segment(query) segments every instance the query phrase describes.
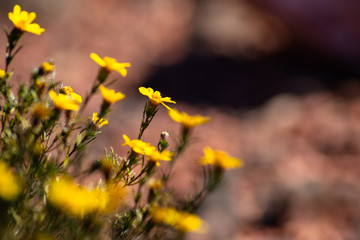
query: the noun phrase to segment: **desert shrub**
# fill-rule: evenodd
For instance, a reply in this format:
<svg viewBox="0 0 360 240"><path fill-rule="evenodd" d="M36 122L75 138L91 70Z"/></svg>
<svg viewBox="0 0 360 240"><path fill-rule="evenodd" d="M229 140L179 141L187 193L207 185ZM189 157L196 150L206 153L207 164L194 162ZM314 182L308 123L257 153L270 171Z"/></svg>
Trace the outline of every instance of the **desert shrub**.
<svg viewBox="0 0 360 240"><path fill-rule="evenodd" d="M8 16L14 26L12 30L6 33L7 40L4 70L0 70L0 99L1 103L0 160L0 239L101 239L105 236L112 239L147 239L182 238L187 231L205 232L208 225L194 213L209 192L216 188L221 180L225 169L239 167L243 164L242 160L231 157L226 153L209 147L204 148L204 156L198 160L204 171L203 187L192 198L180 203L173 196L168 184L174 164L181 153L186 150L193 127L209 122L211 118L198 115L192 116L171 108L175 103L170 97L163 97L159 91L155 91L151 88L140 87L138 92L147 97L137 138L133 138L123 135L124 145L129 150L127 156L120 156L112 149L106 150L104 155L84 169L84 157L87 148L100 133L101 128L109 123L106 118L115 103L121 101L125 95L110 88L109 73L115 71L125 78L131 63L119 63L116 59L108 57L101 58L95 52L89 55L99 66L98 74L84 99L69 86L65 86L55 80L55 64L51 61L44 62L32 71L29 81L13 88L12 80L15 70L10 68L12 61L21 48L18 44L23 35L30 33L40 35L46 30L35 23L36 13L23 11L18 4ZM169 146L167 132L159 133L161 140L155 139L155 145L142 141L142 136L160 107L166 107L171 118L182 126L176 146ZM91 116L84 116L84 110L92 97L100 93L103 99L98 111ZM78 180L86 178L96 172L102 176L95 186L88 186ZM168 164L166 171L162 170L162 164ZM129 189L137 189L134 194Z"/></svg>

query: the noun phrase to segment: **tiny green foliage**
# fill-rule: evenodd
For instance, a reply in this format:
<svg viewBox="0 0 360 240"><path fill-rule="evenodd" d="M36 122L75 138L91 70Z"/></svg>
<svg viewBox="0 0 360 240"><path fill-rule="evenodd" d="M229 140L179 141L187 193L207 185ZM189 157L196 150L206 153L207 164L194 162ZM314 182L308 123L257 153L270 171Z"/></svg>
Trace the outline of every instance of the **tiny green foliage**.
<svg viewBox="0 0 360 240"><path fill-rule="evenodd" d="M118 72L122 77L126 77L130 63L119 63L116 59L109 57L100 58L95 52L89 55L99 66L98 74L84 99L69 86L64 86L55 80L55 66L53 61L44 62L32 71L29 82L22 82L15 93L11 83L14 70L10 70L10 64L21 48L18 44L22 36L26 33L41 35L45 30L35 23L36 13L23 11L18 4L8 15L14 26L11 32L7 33L7 40L4 70L0 69L0 211L0 239L102 239L105 234L111 239L164 239L171 238L182 239L188 231L204 233L208 226L195 212L207 195L217 187L222 178L225 169L243 166L243 160L232 157L222 151L206 147L202 159L199 155L199 167L203 168L203 187L187 201L177 202L167 184L172 175L172 170L177 158L186 149L194 127L210 122L210 117L189 115L171 108L164 103L176 104L170 97L162 97L161 93L150 88L140 87L138 92L147 97L144 108L137 137L133 139L124 134L123 147L128 149L127 156L120 156L111 148L88 166L83 168L84 157L86 150L101 132L99 129L110 123L107 119L113 106L126 97L124 93L109 88L108 74L112 71ZM165 107L172 119L181 125L177 143L172 147L168 142L169 133L165 132L159 133L160 140L156 139L154 144L142 141L143 133L150 125L160 107ZM90 99L100 93L103 99L98 111L89 116L84 116L84 111ZM80 183L80 179L87 179L94 173L102 176L95 187ZM161 168L167 164L167 168Z"/></svg>

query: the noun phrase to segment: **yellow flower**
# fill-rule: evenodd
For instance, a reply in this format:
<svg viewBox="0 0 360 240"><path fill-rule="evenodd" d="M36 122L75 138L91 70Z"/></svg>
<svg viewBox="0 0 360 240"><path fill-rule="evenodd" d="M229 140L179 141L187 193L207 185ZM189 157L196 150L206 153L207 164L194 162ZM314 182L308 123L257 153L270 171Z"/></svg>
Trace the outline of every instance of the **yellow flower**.
<svg viewBox="0 0 360 240"><path fill-rule="evenodd" d="M201 233L205 231L206 229L206 224L197 215L182 211L179 211L173 208L160 208L156 207L152 209L151 214L153 218L153 220L159 223L164 223L173 227L182 232L187 232L191 231Z"/></svg>
<svg viewBox="0 0 360 240"><path fill-rule="evenodd" d="M163 186L163 183L161 179L150 178L148 181L149 188L153 190L159 191Z"/></svg>
<svg viewBox="0 0 360 240"><path fill-rule="evenodd" d="M7 164L2 161L0 161L0 198L9 201L16 199L19 194L20 194L21 190L21 186L20 179L11 171L7 165Z"/></svg>
<svg viewBox="0 0 360 240"><path fill-rule="evenodd" d="M44 92L47 85L45 79L43 78L37 78L35 81L35 85L38 92L40 96L41 95L44 93Z"/></svg>
<svg viewBox="0 0 360 240"><path fill-rule="evenodd" d="M100 118L98 117L96 111L94 114L93 112L92 118L92 122L96 124L99 127L101 127L108 124L108 120L104 118Z"/></svg>
<svg viewBox="0 0 360 240"><path fill-rule="evenodd" d="M158 106L160 103L169 110L172 109L163 103L165 102L170 103L177 103L174 101L172 101L170 97L162 97L160 92L159 91L155 91L151 88L140 87L139 89L140 93L148 97L149 99L150 104L155 105L153 106Z"/></svg>
<svg viewBox="0 0 360 240"><path fill-rule="evenodd" d="M30 238L32 240L56 240L49 235L41 232L35 232L37 233L32 234Z"/></svg>
<svg viewBox="0 0 360 240"><path fill-rule="evenodd" d="M49 116L50 110L46 107L44 103L38 102L40 103L34 103L33 107L32 108L32 112L36 118L43 120L47 118Z"/></svg>
<svg viewBox="0 0 360 240"><path fill-rule="evenodd" d="M130 146L133 151L140 154L144 155L148 155L155 150L156 150L154 146L153 146L149 143L144 142L138 139L130 140L128 136L124 134L123 137L125 141L126 142L122 145L124 146L126 145Z"/></svg>
<svg viewBox="0 0 360 240"><path fill-rule="evenodd" d="M6 73L4 70L0 69L0 79L3 79L5 77Z"/></svg>
<svg viewBox="0 0 360 240"><path fill-rule="evenodd" d="M52 62L48 61L44 62L43 62L40 67L44 73L50 73L54 71L55 70L55 66Z"/></svg>
<svg viewBox="0 0 360 240"><path fill-rule="evenodd" d="M60 90L60 92L66 95L69 95L70 96L75 100L80 103L82 102L82 99L80 95L74 92L72 88L69 86L63 86Z"/></svg>
<svg viewBox="0 0 360 240"><path fill-rule="evenodd" d="M108 213L114 210L117 206L121 199L124 194L123 188L119 185L115 184L112 184L103 189L98 188L94 189L87 189L82 186L76 184L72 179L63 177L59 177L51 180L50 185L49 183L48 198L49 202L56 207L60 208L61 210L70 215L77 217L82 217L85 215L95 213Z"/></svg>
<svg viewBox="0 0 360 240"><path fill-rule="evenodd" d="M128 136L124 134L123 137L125 141L123 145L123 146L127 145L130 146L133 151L140 154L147 156L149 161L155 162L156 166L160 166L159 160L160 161L171 161L171 160L174 155L172 152L165 150L161 152L157 151L156 148L149 143L143 142L144 141L138 139L130 140Z"/></svg>
<svg viewBox="0 0 360 240"><path fill-rule="evenodd" d="M49 185L48 198L50 203L59 208L70 215L81 217L86 214L95 212L97 210L107 201L104 197L100 197L101 194L97 194L97 193L86 189L81 186L75 184L70 178L65 178L63 177L58 179L54 178Z"/></svg>
<svg viewBox="0 0 360 240"><path fill-rule="evenodd" d="M103 97L104 101L110 104L114 103L121 100L126 96L124 94L120 92L116 92L112 89L106 88L105 86L101 85L100 84L99 89Z"/></svg>
<svg viewBox="0 0 360 240"><path fill-rule="evenodd" d="M148 156L148 160L156 163L156 166L160 166L159 160L160 161L171 161L173 156L174 156L174 153L166 150L164 150L161 152L157 151L154 147L147 155Z"/></svg>
<svg viewBox="0 0 360 240"><path fill-rule="evenodd" d="M176 122L180 123L181 124L186 128L191 128L200 125L204 124L210 121L210 117L205 117L200 115L190 116L186 113L184 112L180 112L175 109L171 109L168 113L171 118Z"/></svg>
<svg viewBox="0 0 360 240"><path fill-rule="evenodd" d="M130 67L132 65L129 63L118 63L116 59L109 57L100 58L96 53L91 53L90 56L92 60L93 60L103 68L110 72L113 70L117 71L118 72L124 77L127 75L127 71L126 67Z"/></svg>
<svg viewBox="0 0 360 240"><path fill-rule="evenodd" d="M214 165L223 169L231 168L235 168L243 166L244 164L243 160L229 156L226 152L217 150L214 150L209 147L205 147L204 150L204 156L200 159L200 163L201 165L205 165L209 164Z"/></svg>
<svg viewBox="0 0 360 240"><path fill-rule="evenodd" d="M42 35L40 34L46 30L44 28L40 28L39 24L35 23L31 23L35 20L37 14L33 12L29 13L26 11L21 11L21 7L19 5L15 5L13 9L13 12L9 12L8 14L9 20L11 20L16 28L22 31L23 32L29 32L38 35Z"/></svg>
<svg viewBox="0 0 360 240"><path fill-rule="evenodd" d="M125 189L124 188L121 184L117 183L109 183L106 187L106 193L108 196L109 200L106 205L104 209L104 212L107 213L113 212L119 205L121 201L124 197L126 193Z"/></svg>
<svg viewBox="0 0 360 240"><path fill-rule="evenodd" d="M50 96L54 104L55 108L59 109L60 110L65 110L78 111L80 107L79 104L79 102L75 100L70 96L63 94L56 94L56 92L52 90L49 91L49 96Z"/></svg>

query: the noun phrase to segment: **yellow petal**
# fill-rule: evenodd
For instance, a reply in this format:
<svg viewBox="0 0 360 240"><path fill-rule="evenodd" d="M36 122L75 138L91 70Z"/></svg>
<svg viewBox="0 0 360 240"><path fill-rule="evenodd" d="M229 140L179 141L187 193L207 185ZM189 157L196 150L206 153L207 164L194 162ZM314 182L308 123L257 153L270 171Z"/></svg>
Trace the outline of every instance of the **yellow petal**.
<svg viewBox="0 0 360 240"><path fill-rule="evenodd" d="M159 101L164 102L172 103L176 104L176 102L171 100L171 98L169 97L164 97L166 98L161 98L161 100Z"/></svg>
<svg viewBox="0 0 360 240"><path fill-rule="evenodd" d="M21 7L17 4L16 4L13 9L14 16L15 15L19 15L21 11Z"/></svg>
<svg viewBox="0 0 360 240"><path fill-rule="evenodd" d="M151 96L154 92L155 91L151 88L140 87L139 89L138 89L140 93L146 96L151 97Z"/></svg>
<svg viewBox="0 0 360 240"><path fill-rule="evenodd" d="M90 58L96 62L98 64L103 67L107 66L106 65L105 61L99 57L96 53L91 53L90 56Z"/></svg>
<svg viewBox="0 0 360 240"><path fill-rule="evenodd" d="M105 86L101 85L100 84L99 89L103 97L104 101L110 104L114 103L123 99L125 96L124 94L120 92L116 92L112 89L106 88Z"/></svg>
<svg viewBox="0 0 360 240"><path fill-rule="evenodd" d="M70 95L73 99L80 103L82 102L82 97L80 95L75 93L76 92L71 92Z"/></svg>
<svg viewBox="0 0 360 240"><path fill-rule="evenodd" d="M79 103L70 96L62 94L56 94L56 92L52 90L50 92L49 90L49 95L53 101L54 105L57 109L63 110L67 110L76 111L80 109Z"/></svg>
<svg viewBox="0 0 360 240"><path fill-rule="evenodd" d="M27 22L31 23L32 22L34 21L36 17L36 13L34 12L32 12L28 14Z"/></svg>

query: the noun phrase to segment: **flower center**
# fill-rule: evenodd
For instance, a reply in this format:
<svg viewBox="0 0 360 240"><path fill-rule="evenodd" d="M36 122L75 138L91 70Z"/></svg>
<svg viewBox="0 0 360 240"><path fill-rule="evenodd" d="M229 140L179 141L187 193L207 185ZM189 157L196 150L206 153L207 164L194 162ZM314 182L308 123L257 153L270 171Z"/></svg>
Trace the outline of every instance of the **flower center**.
<svg viewBox="0 0 360 240"><path fill-rule="evenodd" d="M22 30L24 30L25 29L27 24L25 20L23 19L22 19L18 21L16 25L16 27L17 27Z"/></svg>
<svg viewBox="0 0 360 240"><path fill-rule="evenodd" d="M161 99L161 95L159 91L155 91L152 95L151 99L159 104Z"/></svg>
<svg viewBox="0 0 360 240"><path fill-rule="evenodd" d="M114 64L118 63L117 62L116 59L109 57L104 57L103 61L104 59L106 66L104 67L111 71L112 69L113 71Z"/></svg>

